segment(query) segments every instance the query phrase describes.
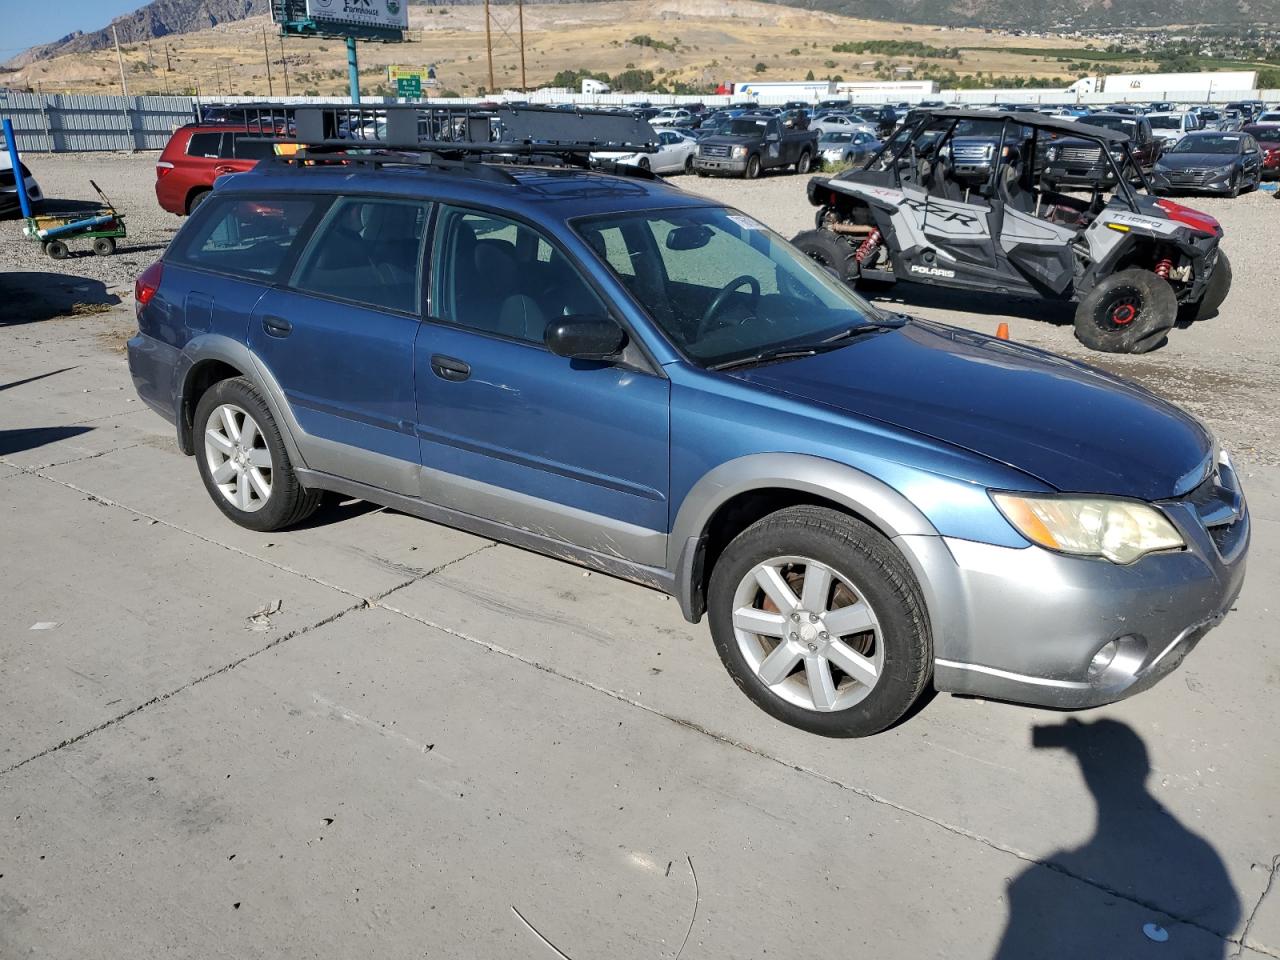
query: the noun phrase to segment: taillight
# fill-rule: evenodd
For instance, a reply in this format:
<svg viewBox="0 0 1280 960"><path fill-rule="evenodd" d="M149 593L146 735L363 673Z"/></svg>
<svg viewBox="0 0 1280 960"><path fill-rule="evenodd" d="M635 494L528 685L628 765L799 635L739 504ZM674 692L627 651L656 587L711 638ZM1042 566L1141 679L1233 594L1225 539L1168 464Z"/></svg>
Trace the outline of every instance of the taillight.
<svg viewBox="0 0 1280 960"><path fill-rule="evenodd" d="M156 261L147 268L135 281L135 306L136 314L140 318L143 309L154 297L158 290L162 280L163 272L163 265L161 261Z"/></svg>
<svg viewBox="0 0 1280 960"><path fill-rule="evenodd" d="M174 168L174 164L170 162L161 160L156 163L157 175L157 179L162 178L166 173Z"/></svg>

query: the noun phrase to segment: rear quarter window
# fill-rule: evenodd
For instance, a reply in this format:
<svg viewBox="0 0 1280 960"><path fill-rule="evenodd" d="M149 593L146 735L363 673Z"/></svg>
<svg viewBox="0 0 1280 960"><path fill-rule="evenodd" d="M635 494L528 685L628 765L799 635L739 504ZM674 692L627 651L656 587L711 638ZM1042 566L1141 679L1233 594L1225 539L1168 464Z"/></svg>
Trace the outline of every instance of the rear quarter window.
<svg viewBox="0 0 1280 960"><path fill-rule="evenodd" d="M312 198L220 198L216 196L202 206L197 219L183 231L166 259L171 262L237 276L257 278L274 278L291 255L317 212L318 201Z"/></svg>
<svg viewBox="0 0 1280 960"><path fill-rule="evenodd" d="M189 139L186 152L188 156L216 159L220 157L221 141L223 136L223 132L206 132L202 133L193 133Z"/></svg>

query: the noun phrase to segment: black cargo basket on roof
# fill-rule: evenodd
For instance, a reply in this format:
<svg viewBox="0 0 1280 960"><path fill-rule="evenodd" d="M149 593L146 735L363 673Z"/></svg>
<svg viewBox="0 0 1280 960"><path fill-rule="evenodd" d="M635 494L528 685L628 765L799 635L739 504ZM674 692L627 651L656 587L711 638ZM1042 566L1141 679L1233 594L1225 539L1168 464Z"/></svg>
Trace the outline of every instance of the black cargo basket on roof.
<svg viewBox="0 0 1280 960"><path fill-rule="evenodd" d="M295 144L301 157L314 159L317 154L374 151L426 152L450 159L483 159L493 161L562 162L585 167L591 153L651 153L657 150L657 135L648 122L624 111L566 110L540 106L400 104L363 105L343 104L286 105L262 103L215 107L222 122L242 124L276 143Z"/></svg>

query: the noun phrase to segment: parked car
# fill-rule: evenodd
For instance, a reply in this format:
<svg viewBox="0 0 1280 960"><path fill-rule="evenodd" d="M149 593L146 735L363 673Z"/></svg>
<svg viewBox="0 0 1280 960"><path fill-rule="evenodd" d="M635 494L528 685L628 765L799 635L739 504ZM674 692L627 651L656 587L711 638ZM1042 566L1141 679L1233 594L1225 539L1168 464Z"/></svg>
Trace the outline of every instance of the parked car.
<svg viewBox="0 0 1280 960"><path fill-rule="evenodd" d="M896 110L889 106L881 106L877 107L856 107L851 111L851 115L871 127L873 133L882 138L889 136L898 125L898 115Z"/></svg>
<svg viewBox="0 0 1280 960"><path fill-rule="evenodd" d="M1201 122L1201 129L1208 130L1214 130L1221 129L1221 125L1223 120L1223 116L1221 112L1215 109L1209 108L1201 108L1196 111Z"/></svg>
<svg viewBox="0 0 1280 960"><path fill-rule="evenodd" d="M850 283L880 285L905 280L978 292L1076 302L1075 333L1082 344L1099 351L1142 353L1160 346L1179 317L1196 319L1214 315L1231 286L1230 264L1220 245L1223 230L1215 219L1177 204L1140 194L1119 172L1127 167L1132 149L1125 132L1026 113L993 114L987 111L946 110L923 115L917 128L902 128L864 168L810 180L808 191L819 228L796 235L792 242ZM1088 199L1048 190L1038 175L1038 141L1050 134L1094 148L1112 168L1113 195L1104 197L1099 189ZM1002 151L984 183L956 178L946 160L946 147L962 122L995 120L1014 133L1029 130L1033 136L1019 148ZM927 135L926 127L938 127L932 154L923 158L915 145Z"/></svg>
<svg viewBox="0 0 1280 960"><path fill-rule="evenodd" d="M699 140L693 168L701 176L712 174L731 174L754 180L763 170L794 166L797 173L808 173L817 155L818 131L786 129L778 117L762 114L747 114L731 121L721 128L722 132Z"/></svg>
<svg viewBox="0 0 1280 960"><path fill-rule="evenodd" d="M1280 111L1274 110L1268 110L1260 113L1252 125L1280 125Z"/></svg>
<svg viewBox="0 0 1280 960"><path fill-rule="evenodd" d="M1244 114L1237 110L1224 110L1221 119L1218 124L1218 130L1229 132L1239 131L1243 125L1247 122Z"/></svg>
<svg viewBox="0 0 1280 960"><path fill-rule="evenodd" d="M136 284L138 333L128 343L129 367L140 398L170 422L214 504L232 522L259 532L300 524L333 490L667 591L692 623L708 616L714 645L737 686L772 717L818 735L871 735L904 717L926 688L1062 708L1092 707L1140 692L1170 673L1230 610L1244 580L1251 519L1232 462L1197 419L1136 386L1037 349L875 309L753 218L660 182L517 164L496 172L479 163L382 166L341 153L306 164L275 163L221 182ZM646 625L629 625L635 643L645 642Z"/></svg>
<svg viewBox="0 0 1280 960"><path fill-rule="evenodd" d="M811 124L811 117L806 109L798 108L785 109L778 115L785 129L792 130L808 130Z"/></svg>
<svg viewBox="0 0 1280 960"><path fill-rule="evenodd" d="M217 178L225 174L250 170L259 160L273 155L273 146L262 138L273 132L220 120L213 123L189 124L176 129L156 163L156 196L161 208L180 216L189 214L207 197Z"/></svg>
<svg viewBox="0 0 1280 960"><path fill-rule="evenodd" d="M1147 114L1147 119L1151 126L1152 134L1163 142L1163 149L1167 150L1189 132L1200 129L1199 118L1192 112L1163 112Z"/></svg>
<svg viewBox="0 0 1280 960"><path fill-rule="evenodd" d="M698 140L686 132L671 129L657 131L658 148L656 152L600 152L591 154L591 160L598 164L603 161L631 165L657 173L691 173Z"/></svg>
<svg viewBox="0 0 1280 960"><path fill-rule="evenodd" d="M1046 187L1051 190L1064 186L1106 189L1115 185L1117 167L1104 157L1102 142L1095 140L1079 140L1060 136L1045 150L1042 174ZM1163 141L1154 136L1150 121L1145 117L1137 115L1131 116L1113 112L1093 115L1080 122L1120 134L1128 141L1130 151L1126 154L1122 141L1110 140L1107 148L1113 157L1130 157L1144 175L1152 169L1163 148ZM1137 176L1131 164L1119 168L1129 180Z"/></svg>
<svg viewBox="0 0 1280 960"><path fill-rule="evenodd" d="M677 126L689 123L694 116L689 110L671 107L662 110L649 121L653 127L667 126Z"/></svg>
<svg viewBox="0 0 1280 960"><path fill-rule="evenodd" d="M1245 127L1242 132L1253 136L1262 154L1262 173L1264 179L1275 179L1280 177L1280 124L1263 124L1259 123Z"/></svg>
<svg viewBox="0 0 1280 960"><path fill-rule="evenodd" d="M823 167L834 165L847 164L860 165L878 152L883 144L874 135L864 130L850 131L831 131L822 133L818 143L819 159Z"/></svg>
<svg viewBox="0 0 1280 960"><path fill-rule="evenodd" d="M815 109L822 112L836 111L841 112L849 109L850 103L848 99L837 98L821 100L817 103Z"/></svg>
<svg viewBox="0 0 1280 960"><path fill-rule="evenodd" d="M1161 157L1150 177L1153 191L1160 193L1188 191L1226 194L1233 198L1245 191L1256 189L1263 178L1262 152L1252 135L1241 132L1204 131L1189 134Z"/></svg>
<svg viewBox="0 0 1280 960"><path fill-rule="evenodd" d="M837 112L827 112L819 115L811 124L811 128L817 130L821 135L830 132L852 132L856 130L863 130L874 133L872 127L845 113Z"/></svg>
<svg viewBox="0 0 1280 960"><path fill-rule="evenodd" d="M5 138L0 137L0 216L8 216L19 212L21 208L17 188L17 176L14 171ZM23 179L27 195L33 209L44 201L44 196L40 187L24 160L19 160L20 168L19 172Z"/></svg>

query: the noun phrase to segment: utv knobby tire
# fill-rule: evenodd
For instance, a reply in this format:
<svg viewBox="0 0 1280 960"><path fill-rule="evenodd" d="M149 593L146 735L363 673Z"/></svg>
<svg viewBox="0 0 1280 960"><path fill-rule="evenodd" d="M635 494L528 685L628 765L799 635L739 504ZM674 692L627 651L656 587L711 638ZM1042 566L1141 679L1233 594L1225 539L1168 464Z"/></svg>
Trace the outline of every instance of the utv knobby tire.
<svg viewBox="0 0 1280 960"><path fill-rule="evenodd" d="M800 232L790 241L794 246L816 263L832 272L843 282L848 282L857 275L857 266L854 260L855 251L851 244L829 230L819 229Z"/></svg>
<svg viewBox="0 0 1280 960"><path fill-rule="evenodd" d="M1130 268L1116 273L1100 282L1077 307L1074 322L1075 336L1088 348L1102 352L1123 353L1145 353L1161 345L1177 318L1178 310L1176 295L1168 282L1147 269ZM1134 306L1134 316L1122 325L1115 322L1115 309L1125 305Z"/></svg>
<svg viewBox="0 0 1280 960"><path fill-rule="evenodd" d="M296 525L311 515L321 503L324 491L306 489L301 486L293 469L278 426L265 400L253 385L245 378L231 378L216 383L201 396L194 415L193 432L196 459L201 478L210 496L226 516L238 525L257 531L274 531ZM237 405L252 415L271 455L272 484L271 496L261 508L252 512L241 510L227 501L213 480L205 453L205 434L211 414L224 403Z"/></svg>
<svg viewBox="0 0 1280 960"><path fill-rule="evenodd" d="M831 737L863 737L879 732L901 719L916 702L931 677L933 658L932 639L922 592L906 560L890 541L865 523L830 508L802 504L773 513L741 532L716 559L708 594L708 611L713 639L723 663L736 684L759 707L782 722L816 734ZM740 582L758 563L783 555L803 556L825 564L850 580L875 611L885 659L879 680L864 699L844 709L823 713L795 705L777 695L758 677L739 648L733 622L735 592Z"/></svg>
<svg viewBox="0 0 1280 960"><path fill-rule="evenodd" d="M1194 321L1206 320L1218 313L1230 290L1233 278L1230 262L1225 252L1220 251L1218 259L1201 300L1197 303L1186 305L1183 309L1183 316Z"/></svg>

